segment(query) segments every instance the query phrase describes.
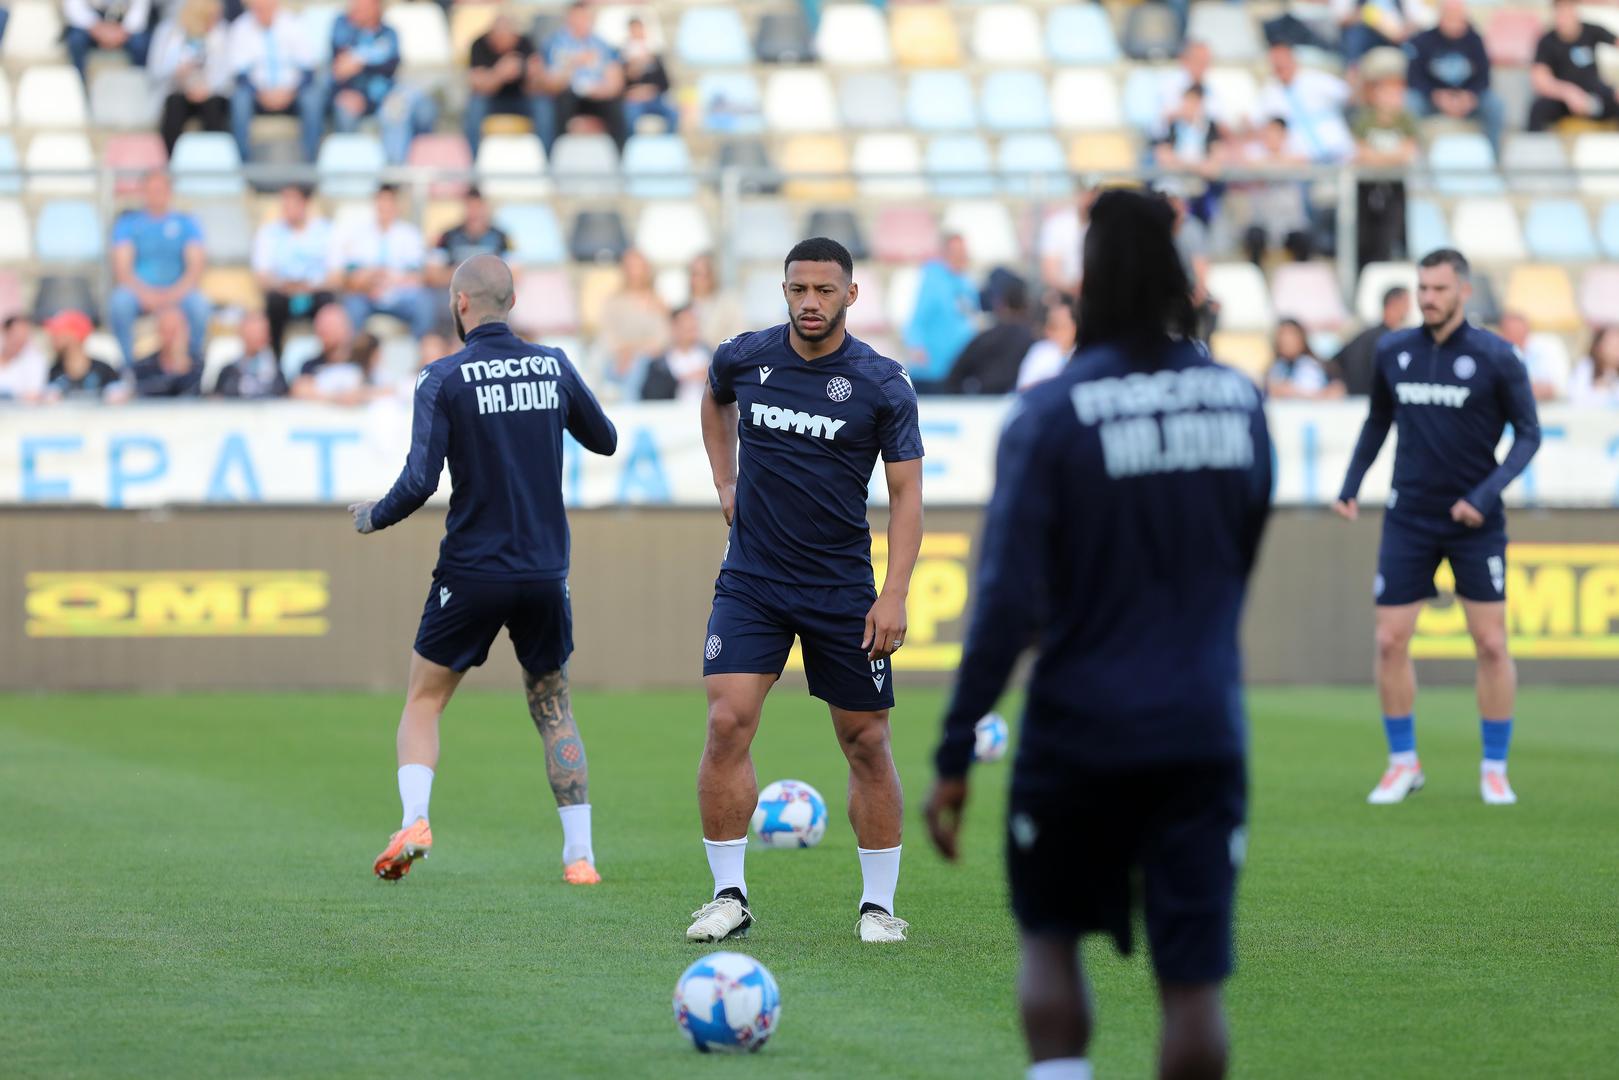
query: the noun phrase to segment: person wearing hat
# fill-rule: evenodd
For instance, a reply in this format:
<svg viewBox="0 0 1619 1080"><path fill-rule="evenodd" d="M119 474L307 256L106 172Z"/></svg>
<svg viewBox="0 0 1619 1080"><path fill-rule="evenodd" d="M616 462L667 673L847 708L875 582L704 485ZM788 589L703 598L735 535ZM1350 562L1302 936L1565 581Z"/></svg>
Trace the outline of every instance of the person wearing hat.
<svg viewBox="0 0 1619 1080"><path fill-rule="evenodd" d="M85 313L74 310L66 310L57 313L43 324L57 358L48 375L46 394L50 400L73 399L98 400L114 396L109 394L120 382L118 372L103 361L90 357L85 349L85 343L93 330L93 324Z"/></svg>

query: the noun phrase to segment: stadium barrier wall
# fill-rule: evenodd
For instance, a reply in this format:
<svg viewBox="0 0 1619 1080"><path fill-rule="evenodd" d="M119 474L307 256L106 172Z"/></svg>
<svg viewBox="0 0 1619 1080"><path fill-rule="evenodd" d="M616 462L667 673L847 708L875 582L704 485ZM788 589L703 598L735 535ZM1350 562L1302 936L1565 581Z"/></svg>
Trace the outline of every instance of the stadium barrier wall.
<svg viewBox="0 0 1619 1080"><path fill-rule="evenodd" d="M431 507L401 527L360 538L340 508L124 510L0 509L0 691L301 689L403 690L409 647L429 588L443 512ZM726 539L717 510L625 508L574 513L574 566L571 580L578 649L571 668L576 686L601 688L696 687L713 580ZM1349 525L1320 510L1279 511L1266 543L1245 626L1248 674L1253 683L1347 683L1369 685L1372 656L1372 582L1379 523L1375 513ZM1619 682L1619 510L1525 510L1512 515L1508 579L1512 641L1527 681L1596 684ZM908 642L895 664L902 695L905 685L944 685L960 662L981 514L972 510L934 510L911 587ZM1425 613L1416 646L1426 682L1471 681L1470 649L1460 611L1449 599ZM469 685L517 689L518 670L503 635ZM879 515L874 555L880 569L885 555Z"/></svg>

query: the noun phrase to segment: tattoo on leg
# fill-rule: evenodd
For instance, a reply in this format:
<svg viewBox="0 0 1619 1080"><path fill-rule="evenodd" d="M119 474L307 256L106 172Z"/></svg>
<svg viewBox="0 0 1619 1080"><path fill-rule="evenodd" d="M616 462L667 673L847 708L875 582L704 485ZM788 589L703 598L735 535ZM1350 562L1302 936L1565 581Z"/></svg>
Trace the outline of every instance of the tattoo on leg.
<svg viewBox="0 0 1619 1080"><path fill-rule="evenodd" d="M539 677L524 671L524 681L531 717L545 745L548 778L558 805L564 806L588 803L588 766L583 743L572 715L566 668Z"/></svg>

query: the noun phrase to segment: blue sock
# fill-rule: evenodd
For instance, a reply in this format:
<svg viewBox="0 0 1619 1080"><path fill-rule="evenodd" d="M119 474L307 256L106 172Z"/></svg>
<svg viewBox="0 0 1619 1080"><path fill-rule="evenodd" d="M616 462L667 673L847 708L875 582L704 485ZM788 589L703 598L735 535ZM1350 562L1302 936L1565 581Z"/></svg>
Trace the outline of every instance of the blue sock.
<svg viewBox="0 0 1619 1080"><path fill-rule="evenodd" d="M1390 754L1415 752L1414 714L1401 717L1384 716L1383 721Z"/></svg>
<svg viewBox="0 0 1619 1080"><path fill-rule="evenodd" d="M1480 719L1484 761L1504 764L1507 758L1512 733L1513 719L1509 717L1501 720Z"/></svg>

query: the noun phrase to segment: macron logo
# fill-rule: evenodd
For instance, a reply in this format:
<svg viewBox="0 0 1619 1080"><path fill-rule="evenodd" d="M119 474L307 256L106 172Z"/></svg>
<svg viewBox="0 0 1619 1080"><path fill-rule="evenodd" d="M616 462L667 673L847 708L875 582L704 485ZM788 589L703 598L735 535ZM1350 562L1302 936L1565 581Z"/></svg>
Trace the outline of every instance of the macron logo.
<svg viewBox="0 0 1619 1080"><path fill-rule="evenodd" d="M418 390L430 373L425 367L418 375L415 385Z"/></svg>
<svg viewBox="0 0 1619 1080"><path fill-rule="evenodd" d="M761 385L767 382L768 379L773 372L773 368L768 366L761 366L760 371L760 379Z"/></svg>
<svg viewBox="0 0 1619 1080"><path fill-rule="evenodd" d="M1395 388L1397 398L1401 404L1416 405L1436 405L1457 408L1463 407L1471 393L1471 387L1424 383L1398 383Z"/></svg>
<svg viewBox="0 0 1619 1080"><path fill-rule="evenodd" d="M791 430L799 434L806 434L832 441L847 421L758 403L751 405L752 424L778 430Z"/></svg>
<svg viewBox="0 0 1619 1080"><path fill-rule="evenodd" d="M439 590L439 597L441 609L445 606L452 595L451 591L446 587L441 586Z"/></svg>

